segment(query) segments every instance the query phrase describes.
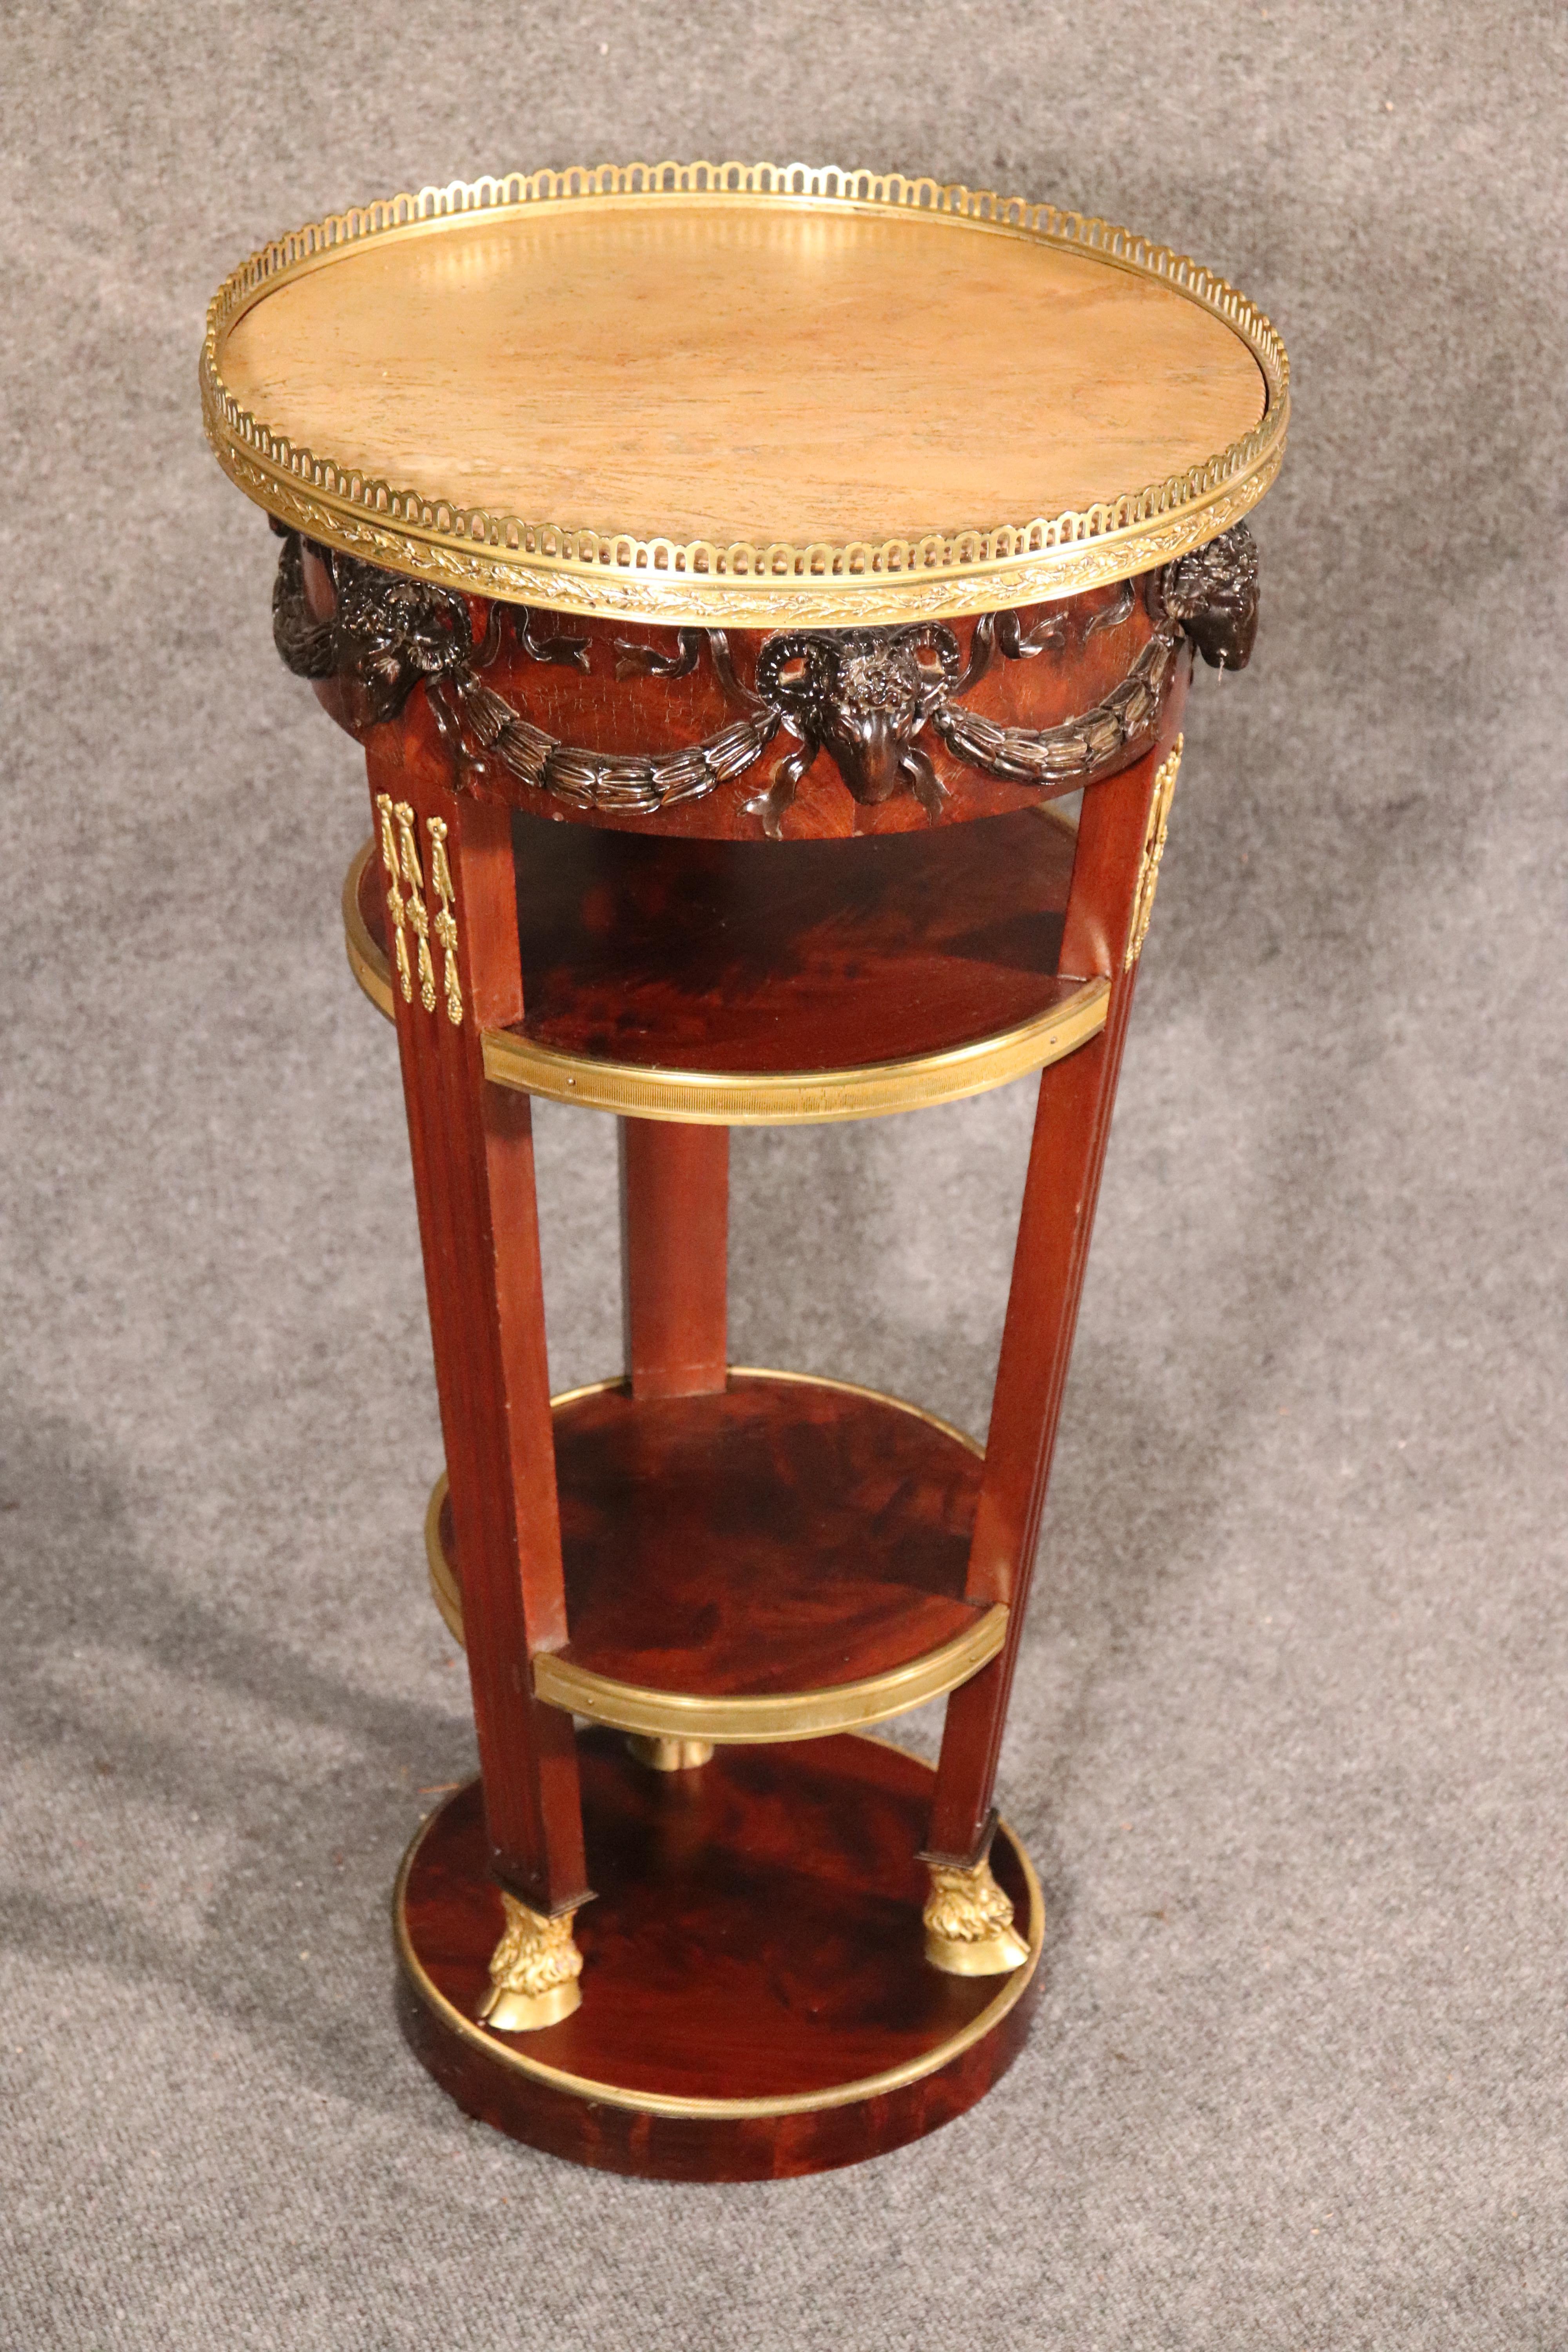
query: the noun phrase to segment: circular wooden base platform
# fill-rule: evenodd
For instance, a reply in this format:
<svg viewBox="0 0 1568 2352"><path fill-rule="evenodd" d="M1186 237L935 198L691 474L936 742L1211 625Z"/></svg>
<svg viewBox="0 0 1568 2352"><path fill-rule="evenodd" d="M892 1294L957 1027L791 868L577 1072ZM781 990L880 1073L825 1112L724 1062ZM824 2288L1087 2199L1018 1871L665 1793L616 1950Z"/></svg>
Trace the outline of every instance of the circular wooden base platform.
<svg viewBox="0 0 1568 2352"><path fill-rule="evenodd" d="M548 2152L616 2173L697 2181L784 2178L855 2163L923 2136L972 2106L1005 2071L1026 2037L1045 1922L1038 1887L1025 1853L1004 1824L991 1859L1030 1948L1028 1960L1008 1977L959 1978L936 1971L924 1960L921 1913L928 1882L916 1855L925 1837L933 1774L921 1761L875 1739L852 1737L719 1752L697 1769L660 1773L636 1760L617 1734L595 1729L579 1741L589 1868L596 1897L577 1915L575 1937L584 1956L582 2007L562 2022L530 2034L497 2034L475 2021L503 1920L500 1895L488 1872L479 1786L469 1783L424 1823L406 1855L394 1898L406 2033L422 2062L467 2113Z"/></svg>

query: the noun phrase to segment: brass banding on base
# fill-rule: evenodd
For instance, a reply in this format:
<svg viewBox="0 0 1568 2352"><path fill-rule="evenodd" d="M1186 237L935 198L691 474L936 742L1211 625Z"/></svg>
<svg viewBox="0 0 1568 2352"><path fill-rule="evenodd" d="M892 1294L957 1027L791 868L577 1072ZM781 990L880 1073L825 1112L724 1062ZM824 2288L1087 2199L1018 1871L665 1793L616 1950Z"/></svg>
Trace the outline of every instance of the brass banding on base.
<svg viewBox="0 0 1568 2352"><path fill-rule="evenodd" d="M996 2029L1024 1994L1034 1977L1043 1947L1046 1916L1039 1885L1026 1852L1005 1821L997 1828L1016 1859L1027 1892L1027 1959L1000 1981L994 1998L963 2027L902 2064L879 2074L806 2093L737 2099L690 2097L632 2089L609 2081L589 2079L548 2064L465 2016L435 1985L414 1948L406 1916L406 1890L422 1845L454 1799L449 1797L420 1827L404 1857L394 1895L394 1925L399 1959L414 1994L447 2029L487 2059L567 2095L646 2114L693 2120L723 2121L809 2113L870 2101L941 2071Z"/></svg>
<svg viewBox="0 0 1568 2352"><path fill-rule="evenodd" d="M510 1031L486 1031L481 1038L485 1075L493 1082L544 1098L631 1117L725 1126L833 1123L942 1105L984 1092L1064 1058L1101 1033L1109 1012L1110 981L1097 977L1081 982L1066 999L1039 1015L976 1043L909 1059L828 1070L777 1074L684 1070L598 1059L560 1052ZM359 901L360 877L375 847L368 843L350 866L342 899L348 963L359 986L385 1018L394 1017L393 985L387 961L364 922Z"/></svg>
<svg viewBox="0 0 1568 2352"><path fill-rule="evenodd" d="M533 1660L534 1689L545 1702L648 1741L747 1745L829 1736L880 1723L959 1686L999 1653L1005 1640L1009 1610L997 1603L976 1614L973 1625L954 1639L913 1660L872 1676L826 1688L752 1696L695 1695L625 1683L554 1654L542 1654ZM442 1538L441 1517L448 1484L444 1471L432 1490L425 1518L424 1534L432 1598L454 1640L464 1643L461 1588ZM875 1398L926 1421L978 1455L983 1451L969 1436L921 1409L858 1384L752 1367L731 1367L730 1380L787 1381ZM551 1401L557 1411L584 1396L617 1389L623 1382L612 1379L563 1392Z"/></svg>

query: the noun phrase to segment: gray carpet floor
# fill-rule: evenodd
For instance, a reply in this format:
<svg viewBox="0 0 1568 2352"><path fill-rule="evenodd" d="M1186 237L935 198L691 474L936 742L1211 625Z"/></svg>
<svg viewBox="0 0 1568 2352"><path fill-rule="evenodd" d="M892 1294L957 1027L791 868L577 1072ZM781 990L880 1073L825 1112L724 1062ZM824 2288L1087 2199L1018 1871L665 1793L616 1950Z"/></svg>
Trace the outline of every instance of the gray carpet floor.
<svg viewBox="0 0 1568 2352"><path fill-rule="evenodd" d="M1555 7L479 1L458 12L392 7L7 5L5 58L3 1952L0 1952L0 2340L6 2347L1559 2347L1567 2342L1563 1798L1563 16ZM972 2115L860 2169L776 2187L671 2189L578 2172L466 2124L406 2054L394 2026L388 1889L430 1794L473 1766L464 1675L425 1592L419 1525L441 1459L392 1043L342 961L337 893L366 824L355 751L276 664L267 618L274 548L261 519L219 478L199 428L195 359L205 298L266 235L351 201L488 168L666 154L821 156L963 177L1101 211L1195 253L1264 304L1296 367L1297 419L1284 474L1259 518L1266 613L1244 678L1198 680L1165 879L1142 975L1015 1717L1005 1808L1038 1858L1051 1911L1041 2014L1024 2058ZM1029 1114L1028 1089L868 1128L746 1134L736 1145L733 1352L876 1381L983 1430ZM541 1113L553 1373L561 1385L618 1364L611 1123Z"/></svg>

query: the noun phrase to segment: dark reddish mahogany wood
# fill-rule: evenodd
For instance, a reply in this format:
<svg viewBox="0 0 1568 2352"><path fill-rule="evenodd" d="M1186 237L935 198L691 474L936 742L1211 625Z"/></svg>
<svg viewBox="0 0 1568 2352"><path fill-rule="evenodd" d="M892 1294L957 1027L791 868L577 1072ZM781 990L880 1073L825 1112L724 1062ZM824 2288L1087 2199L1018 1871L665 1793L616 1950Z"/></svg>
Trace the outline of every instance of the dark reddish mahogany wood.
<svg viewBox="0 0 1568 2352"><path fill-rule="evenodd" d="M765 844L654 840L514 818L525 1000L524 1034L557 1048L603 1058L723 1070L780 1071L858 1065L942 1050L992 1034L1046 1010L1065 992L1055 975L1075 845L1068 827L1035 810L961 828L868 840Z"/></svg>
<svg viewBox="0 0 1568 2352"><path fill-rule="evenodd" d="M568 1907L584 1874L570 1719L531 1700L529 1657L563 1645L601 1673L679 1691L762 1694L858 1678L935 1647L998 1598L1012 1608L1005 1652L951 1698L931 1821L922 1773L862 1891L886 1885L892 1844L917 1908L916 1846L969 1859L983 1848L1135 974L1121 970L1157 763L1179 725L1187 661L1164 704L1158 749L1088 790L1077 845L1035 806L1031 790L984 781L926 748L953 795L935 829L909 793L874 808L855 803L825 754L803 781L779 845L760 842L745 807L788 747L782 740L748 777L654 818L589 818L536 793L516 812L451 789L451 765L423 694L367 739L373 780L451 824L469 1015L461 1033L400 1003L399 1025L452 1489L446 1540L460 1560L493 1863L503 1881L542 1910ZM508 1025L559 1050L651 1064L765 1072L893 1060L971 1042L1043 1012L1094 974L1113 982L1103 1036L1044 1073L984 1469L919 1421L809 1389L772 1403L744 1385L660 1399L652 1391L712 1380L722 1345L710 1247L671 1223L681 1147L652 1139L627 1227L633 1372L639 1385L567 1407L551 1445L527 1104L480 1078L479 1029ZM635 1908L585 1910L582 1939L616 1994L530 2042L607 2031L620 2003L637 2047L636 1970L651 1951L677 2072L710 2047L721 2093L742 2095L752 2058L790 2034L719 2023L767 1996L865 2044L869 2012L839 2013L837 1986L865 1982L821 1908L822 1873L844 1846L831 1805L807 1801L785 1837L773 1747L637 1783L644 1812L605 1792L633 1786L619 1748L594 1746L599 1818L635 1823L591 1842L631 1886L642 1851L679 1848L692 1901L651 1936ZM416 2003L414 2030L430 2065L468 2107L544 2146L619 2169L736 2179L847 2161L929 2128L984 2088L1007 2030L892 2103L735 2128L726 2138L533 2086ZM532 661L508 631L494 682L552 733L594 750L675 748L730 716L705 653L686 677L613 678L615 630L588 622L589 672ZM1066 643L1035 661L998 661L973 690L976 708L1037 729L1091 707L1129 667L1150 629L1142 601L1109 590L1060 606ZM472 1804L469 1853L430 1905L430 1949L457 1968L471 2011L501 1918ZM788 1843L789 1911L804 1904L832 1960L803 1977L763 1935L760 1974L735 1950L731 1890L783 1866ZM718 1149L711 1142L686 1196L710 1241L721 1222ZM742 682L753 673L760 639L732 642ZM927 1998L980 1998L961 1980L937 1979ZM384 937L379 884L366 878L366 919ZM629 633L673 656L673 631ZM335 681L322 697L352 726Z"/></svg>
<svg viewBox="0 0 1568 2352"><path fill-rule="evenodd" d="M744 707L724 695L702 635L695 665L684 675L616 676L626 644L648 646L671 662L679 659L682 634L673 629L536 614L540 634L581 641L589 668L529 657L510 614L501 626L500 651L481 675L512 709L563 742L591 751L646 753L683 749L732 723ZM1020 607L1019 624L1026 639L1039 622L1059 625L1062 641L1023 661L998 655L984 676L963 691L964 705L1001 725L1051 728L1092 710L1128 673L1152 632L1144 599L1110 587L1045 606ZM674 803L652 815L580 808L509 778L505 789L527 813L545 819L666 838L761 840L762 819L747 806L764 792L796 741L783 730L749 770L703 797ZM785 841L924 832L931 820L912 793L901 789L881 804L857 803L826 750L802 779L782 824ZM1035 805L1037 788L995 779L953 758L928 725L917 739L947 792L940 820L942 828ZM338 722L366 741L363 690L331 677L314 690ZM730 632L728 642L741 687L750 688L767 632ZM415 692L397 724L425 751L437 750L436 726L423 692ZM331 581L308 547L303 562L307 593L318 618L330 609ZM492 608L483 599L468 599L476 644L484 638ZM959 617L949 623L967 659L974 623Z"/></svg>
<svg viewBox="0 0 1568 2352"><path fill-rule="evenodd" d="M734 1381L725 1393L664 1401L635 1400L626 1386L580 1396L557 1407L554 1423L569 1638L560 1654L605 1676L661 1689L719 1697L827 1688L901 1665L972 1630L980 1603L963 1597L966 1564L982 1465L974 1454L935 1425L879 1400L810 1383L765 1379ZM461 1530L444 1517L442 1540L468 1606Z"/></svg>
<svg viewBox="0 0 1568 2352"><path fill-rule="evenodd" d="M1063 948L1067 968L1111 978L1107 1028L1089 1045L1043 1071L987 1443L985 1471L974 1523L967 1589L973 1599L1010 1603L1009 1634L1002 1652L948 1700L930 1851L966 1859L983 1850L1071 1350L1137 968L1122 966L1158 765L1178 728L1185 684L1179 679L1168 714L1169 731L1143 761L1086 793Z"/></svg>
<svg viewBox="0 0 1568 2352"><path fill-rule="evenodd" d="M1062 926L1073 862L1074 832L1058 814L1032 810L960 828L875 840L764 845L642 839L518 816L514 822L524 999L521 1034L560 1051L659 1066L767 1072L852 1066L944 1050L994 1034L1059 1003L1074 982L1058 978ZM361 914L384 950L384 904L369 867L361 887Z"/></svg>
<svg viewBox="0 0 1568 2352"><path fill-rule="evenodd" d="M724 1128L623 1119L620 1127L623 1264L627 1370L635 1397L679 1397L721 1391L726 1381L729 1130Z"/></svg>
<svg viewBox="0 0 1568 2352"><path fill-rule="evenodd" d="M703 1769L663 1775L636 1765L615 1735L592 1733L580 1743L588 1858L598 1897L575 1924L584 1960L582 2007L561 2024L524 2036L485 2035L476 2047L412 1979L405 1979L405 2023L420 2058L468 2113L549 2152L616 2172L688 2180L781 2178L853 2163L920 2137L966 2109L997 2080L1023 2044L1037 1985L1031 1980L1005 2018L962 2055L910 2085L844 2105L765 2117L667 2117L549 2086L507 2063L503 2051L626 2092L713 2099L813 2095L919 2060L960 2032L997 1999L1007 1979L945 1977L924 1963L920 1914L928 1881L914 1858L930 1801L931 1770L913 1758L870 1741L848 1738L719 1752ZM426 1830L406 1881L403 1917L427 1982L466 2019L475 2018L502 1918L488 1872L475 1790L454 1797ZM1029 1920L1028 1891L1013 1848L998 1839L993 1864L1022 1921Z"/></svg>
<svg viewBox="0 0 1568 2352"><path fill-rule="evenodd" d="M372 798L384 792L414 809L428 902L433 905L426 818L446 820L458 921L465 1020L454 1027L438 995L435 1012L394 993L455 1528L469 1570L468 1657L495 1868L504 1882L538 1910L557 1911L584 1899L584 1881L575 1759L569 1720L534 1699L529 1660L537 1650L560 1644L565 1623L555 1496L529 1099L488 1085L479 1057L481 1024L521 1010L507 812L450 793L424 763L404 759L395 730L384 730L369 754Z"/></svg>

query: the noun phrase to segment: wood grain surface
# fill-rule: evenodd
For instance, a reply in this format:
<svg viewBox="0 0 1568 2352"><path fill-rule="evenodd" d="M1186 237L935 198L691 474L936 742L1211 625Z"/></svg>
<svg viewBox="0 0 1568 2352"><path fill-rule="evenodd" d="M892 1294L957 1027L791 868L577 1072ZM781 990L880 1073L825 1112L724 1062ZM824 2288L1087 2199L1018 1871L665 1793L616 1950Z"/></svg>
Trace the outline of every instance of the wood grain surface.
<svg viewBox="0 0 1568 2352"><path fill-rule="evenodd" d="M1004 1650L949 1698L930 1840L931 1852L968 1860L984 1848L1019 1649L1138 968L1125 954L1160 760L1170 749L1168 739L1131 767L1086 792L1064 938L1064 958L1111 981L1110 1012L1104 1031L1079 1052L1042 1072L965 1590L973 1599L1007 1601L1010 1617ZM1173 731L1184 703L1185 679L1179 680L1166 722Z"/></svg>
<svg viewBox="0 0 1568 2352"><path fill-rule="evenodd" d="M370 241L277 287L233 325L220 360L234 397L278 435L401 488L527 519L686 541L871 541L1050 516L1154 484L1221 451L1260 421L1266 397L1259 367L1233 330L1171 289L1104 262L952 217L668 200L447 224L433 234Z"/></svg>
<svg viewBox="0 0 1568 2352"><path fill-rule="evenodd" d="M775 845L653 838L513 816L523 1001L521 1034L555 1050L665 1067L768 1072L858 1066L962 1046L1045 1013L1073 990L1057 971L1076 836L1061 820L1035 809L961 826L888 836ZM384 950L385 897L374 863L361 878L360 909L372 938Z"/></svg>
<svg viewBox="0 0 1568 2352"><path fill-rule="evenodd" d="M726 1386L730 1137L728 1129L625 1118L620 1123L622 1264L627 1371L636 1398L676 1397L721 1391Z"/></svg>
<svg viewBox="0 0 1568 2352"><path fill-rule="evenodd" d="M596 1899L578 1915L574 1933L584 1957L583 2005L569 2020L525 2037L462 2031L481 2000L502 1912L487 1864L476 1789L451 1799L424 1833L404 1886L405 2027L423 2061L468 2111L534 2145L609 2170L679 2179L756 2179L806 2172L860 2160L936 2128L981 2097L1022 2047L1037 1984L1032 1977L989 2031L931 2072L893 2091L780 2116L690 2117L639 2111L592 2095L592 2084L646 2097L714 2100L824 2098L851 2084L926 2061L994 2008L1014 1980L947 1977L924 1963L920 1919L927 1876L916 1860L930 1801L931 1771L918 1759L876 1742L847 1738L763 1748L721 1750L702 1769L667 1775L636 1764L616 1735L595 1731L579 1740L585 1832ZM1022 1921L1030 1919L1029 1886L1009 1840L997 1839L994 1865ZM574 2090L526 2071L530 2062L584 2085Z"/></svg>
<svg viewBox="0 0 1568 2352"><path fill-rule="evenodd" d="M885 1399L803 1381L735 1376L721 1392L678 1398L636 1398L620 1384L557 1403L554 1425L568 1640L554 1649L563 1661L635 1685L707 1696L748 1696L828 1688L899 1667L972 1632L986 1603L964 1597L966 1567L982 1465L975 1452L937 1424ZM460 1586L464 1566L448 1505L440 1520L443 1544Z"/></svg>

